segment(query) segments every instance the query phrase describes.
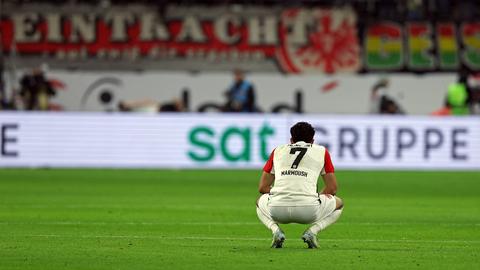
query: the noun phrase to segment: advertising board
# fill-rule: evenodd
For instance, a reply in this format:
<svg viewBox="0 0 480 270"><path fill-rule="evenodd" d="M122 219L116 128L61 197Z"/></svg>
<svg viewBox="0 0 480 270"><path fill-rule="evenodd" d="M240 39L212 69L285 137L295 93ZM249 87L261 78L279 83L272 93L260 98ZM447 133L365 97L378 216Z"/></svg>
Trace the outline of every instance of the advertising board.
<svg viewBox="0 0 480 270"><path fill-rule="evenodd" d="M316 129L315 142L326 145L337 169L416 169L435 170L458 169L480 169L480 119L471 117L456 118L408 117L369 117L359 116L281 115L259 114L255 115L211 114L166 114L160 115L76 113L0 113L0 167L115 167L138 168L261 168L275 146L289 142L289 127L298 121L309 121Z"/></svg>

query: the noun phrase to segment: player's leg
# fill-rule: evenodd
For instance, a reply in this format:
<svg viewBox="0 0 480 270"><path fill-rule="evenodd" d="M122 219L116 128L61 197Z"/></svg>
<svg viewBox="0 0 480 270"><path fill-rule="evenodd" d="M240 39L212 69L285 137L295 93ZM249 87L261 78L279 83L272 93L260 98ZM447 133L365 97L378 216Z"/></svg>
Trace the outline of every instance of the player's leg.
<svg viewBox="0 0 480 270"><path fill-rule="evenodd" d="M324 230L325 229L329 226L337 221L341 215L343 211L343 202L340 198L335 196L336 197L332 197L335 199L335 207L333 211L330 210L328 205L324 210L327 215L323 217L320 215L319 219L313 223L312 227L309 229L315 234L316 234L320 231Z"/></svg>
<svg viewBox="0 0 480 270"><path fill-rule="evenodd" d="M311 227L304 232L302 239L307 243L309 248L315 248L319 246L316 240L316 236L318 233L337 221L341 215L343 210L343 201L339 197L333 196L324 195L320 195L321 203L317 213L317 218L315 222L313 222Z"/></svg>
<svg viewBox="0 0 480 270"><path fill-rule="evenodd" d="M272 218L270 213L270 209L268 207L268 194L263 194L257 201L257 205L256 209L257 215L260 220L267 228L271 230L273 235L272 246L276 248L281 248L285 240L285 236L283 232L278 225Z"/></svg>
<svg viewBox="0 0 480 270"><path fill-rule="evenodd" d="M274 233L278 230L279 230L279 228L278 224L274 221L272 217L271 218L270 210L268 207L268 194L264 194L258 198L257 203L256 212L257 210L257 215L261 222L269 229Z"/></svg>

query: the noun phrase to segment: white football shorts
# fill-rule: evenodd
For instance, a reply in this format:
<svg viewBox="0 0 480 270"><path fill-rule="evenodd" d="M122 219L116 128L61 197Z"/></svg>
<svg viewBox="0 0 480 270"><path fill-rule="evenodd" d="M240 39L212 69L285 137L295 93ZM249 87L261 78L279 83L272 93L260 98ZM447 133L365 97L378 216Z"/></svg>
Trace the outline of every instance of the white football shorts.
<svg viewBox="0 0 480 270"><path fill-rule="evenodd" d="M336 200L334 196L329 197L323 194L319 194L319 201L318 205L287 206L269 206L269 194L263 194L258 201L258 207L264 214L272 218L276 222L280 224L296 223L303 224L313 224L323 219L332 213L336 208Z"/></svg>

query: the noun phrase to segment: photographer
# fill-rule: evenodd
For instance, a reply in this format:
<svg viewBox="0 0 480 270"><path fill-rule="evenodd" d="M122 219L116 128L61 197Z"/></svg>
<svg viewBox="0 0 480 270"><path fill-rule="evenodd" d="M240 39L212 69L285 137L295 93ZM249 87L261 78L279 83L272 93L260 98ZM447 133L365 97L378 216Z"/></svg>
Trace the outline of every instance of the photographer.
<svg viewBox="0 0 480 270"><path fill-rule="evenodd" d="M49 110L49 99L56 94L55 90L51 84L46 78L42 70L37 68L32 70L31 74L26 74L21 78L20 83L20 95L23 101L24 106L25 110L36 110L45 111Z"/></svg>

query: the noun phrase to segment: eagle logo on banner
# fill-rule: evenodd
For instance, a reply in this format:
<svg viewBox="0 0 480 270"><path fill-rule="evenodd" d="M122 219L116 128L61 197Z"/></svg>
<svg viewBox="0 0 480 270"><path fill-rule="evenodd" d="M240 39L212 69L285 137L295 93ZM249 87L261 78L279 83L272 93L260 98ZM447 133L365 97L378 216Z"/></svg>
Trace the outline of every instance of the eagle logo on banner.
<svg viewBox="0 0 480 270"><path fill-rule="evenodd" d="M318 9L311 11L303 9L289 9L282 12L280 31L281 46L277 50L277 58L283 71L290 73L315 73L354 72L359 70L361 66L360 53L360 48L357 35L356 16L352 10ZM296 36L292 35L292 28L300 26L298 25L307 26L304 37L297 34Z"/></svg>

